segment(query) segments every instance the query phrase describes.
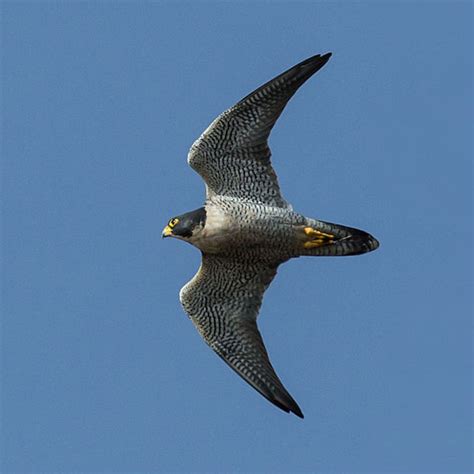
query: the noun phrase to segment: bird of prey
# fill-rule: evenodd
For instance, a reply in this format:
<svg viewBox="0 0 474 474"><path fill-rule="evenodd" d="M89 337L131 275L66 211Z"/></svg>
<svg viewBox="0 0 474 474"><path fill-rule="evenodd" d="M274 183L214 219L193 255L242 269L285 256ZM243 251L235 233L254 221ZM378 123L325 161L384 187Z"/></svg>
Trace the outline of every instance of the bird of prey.
<svg viewBox="0 0 474 474"><path fill-rule="evenodd" d="M287 103L301 85L326 64L332 53L308 58L261 86L217 117L192 146L188 155L188 163L204 179L206 186L206 204L199 209L171 218L161 235L183 240L197 247L202 252L202 263L196 275L180 291L181 304L205 341L235 372L277 407L303 418L303 413L296 402L285 388L273 368L257 325L257 318L264 293L275 276L279 265L294 257L307 256L336 256L357 255L375 250L379 245L376 239L364 231L307 217L294 211L292 207L282 196L276 174L271 164L268 138L272 128Z"/></svg>

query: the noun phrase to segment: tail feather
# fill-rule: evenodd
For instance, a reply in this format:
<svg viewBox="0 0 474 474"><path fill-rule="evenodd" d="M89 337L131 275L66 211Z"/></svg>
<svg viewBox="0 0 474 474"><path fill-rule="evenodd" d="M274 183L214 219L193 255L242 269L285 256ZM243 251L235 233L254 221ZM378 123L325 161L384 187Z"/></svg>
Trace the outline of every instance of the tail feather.
<svg viewBox="0 0 474 474"><path fill-rule="evenodd" d="M379 243L376 238L364 231L358 229L336 224L312 219L308 219L308 225L317 230L326 234L333 236L328 242L323 245L313 248L303 249L300 255L315 256L342 256L357 255L373 251L379 247Z"/></svg>

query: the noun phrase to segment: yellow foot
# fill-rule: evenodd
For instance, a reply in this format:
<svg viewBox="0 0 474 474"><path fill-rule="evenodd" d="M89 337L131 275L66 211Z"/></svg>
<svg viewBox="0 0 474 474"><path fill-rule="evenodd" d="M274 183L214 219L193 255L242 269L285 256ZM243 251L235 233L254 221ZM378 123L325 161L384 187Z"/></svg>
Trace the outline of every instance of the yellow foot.
<svg viewBox="0 0 474 474"><path fill-rule="evenodd" d="M303 243L304 248L309 249L322 246L328 244L333 243L335 235L324 233L316 229L309 227L304 227L304 231L309 240Z"/></svg>

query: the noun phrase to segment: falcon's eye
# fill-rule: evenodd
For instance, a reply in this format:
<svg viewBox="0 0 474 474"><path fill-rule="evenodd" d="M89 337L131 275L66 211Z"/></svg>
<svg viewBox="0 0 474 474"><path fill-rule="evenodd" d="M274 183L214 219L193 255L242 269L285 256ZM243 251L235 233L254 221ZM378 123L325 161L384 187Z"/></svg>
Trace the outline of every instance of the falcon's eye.
<svg viewBox="0 0 474 474"><path fill-rule="evenodd" d="M179 219L178 218L174 218L170 220L168 224L169 227L172 228L179 222Z"/></svg>

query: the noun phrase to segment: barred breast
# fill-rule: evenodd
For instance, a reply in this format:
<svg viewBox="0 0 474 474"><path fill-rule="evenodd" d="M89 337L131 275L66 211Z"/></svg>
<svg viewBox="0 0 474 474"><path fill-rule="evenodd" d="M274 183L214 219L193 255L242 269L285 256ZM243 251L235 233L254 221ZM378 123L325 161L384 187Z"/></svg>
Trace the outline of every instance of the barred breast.
<svg viewBox="0 0 474 474"><path fill-rule="evenodd" d="M269 257L274 254L284 259L294 256L294 248L298 244L295 231L295 227L305 223L305 218L289 209L267 205L226 196L217 196L213 199L208 201L205 206L207 215L206 224L202 232L191 242L202 251L206 253L230 255L244 251L251 256L253 249L260 254L263 248Z"/></svg>

